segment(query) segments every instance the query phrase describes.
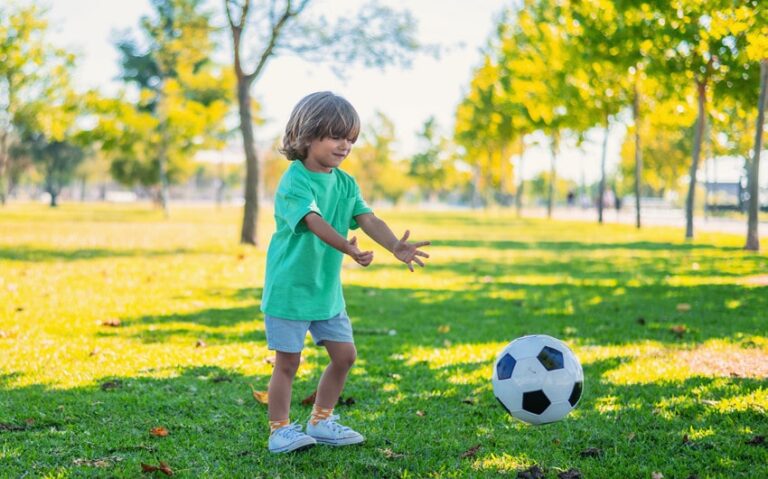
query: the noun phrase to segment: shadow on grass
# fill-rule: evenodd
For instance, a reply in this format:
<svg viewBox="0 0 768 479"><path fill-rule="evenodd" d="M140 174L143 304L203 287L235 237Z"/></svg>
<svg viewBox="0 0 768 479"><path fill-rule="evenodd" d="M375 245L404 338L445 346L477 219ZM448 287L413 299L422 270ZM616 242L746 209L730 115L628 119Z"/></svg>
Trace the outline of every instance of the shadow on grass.
<svg viewBox="0 0 768 479"><path fill-rule="evenodd" d="M38 248L18 246L11 248L0 248L0 260L11 261L34 262L65 261L76 261L93 259L143 257L153 257L194 254L198 252L182 248L164 250L160 249L132 249L128 250L97 248L80 249Z"/></svg>
<svg viewBox="0 0 768 479"><path fill-rule="evenodd" d="M184 369L174 378L108 377L93 385L61 390L40 385L13 388L0 385L0 466L10 476L58 474L82 476L138 477L142 464L168 463L178 477L401 477L407 469L414 476L466 477L491 473L508 474L534 463L552 469L578 468L587 477L606 477L606 471L624 470L630 477L643 477L647 467L666 471L670 476L744 474L766 472L762 448L745 446L744 425L764 422L764 411L715 411L711 403L760 391L761 380L696 378L666 384L618 385L601 381L601 376L621 363L620 356L585 365L586 390L578 409L566 420L540 427L530 427L511 419L495 401L488 379L458 383L454 378L488 370L490 363L473 362L432 369L425 363L408 364L392 355L404 346L394 339L386 346L365 338L360 343L363 374L352 375L343 394L350 404L336 407L346 422L366 434L366 444L343 450L318 447L308 453L285 456L269 454L266 449L267 423L266 407L251 398L250 384L266 384L267 376L246 376L214 365ZM305 422L310 408L299 403L314 390L321 366L305 364L294 385L291 419ZM714 428L717 433L701 438L683 439L694 430ZM158 426L168 429L168 437L155 437L149 432ZM593 458L581 454L588 448L600 448L601 457ZM717 462L723 456L736 463ZM506 463L491 459L508 456ZM475 454L466 453L478 445Z"/></svg>
<svg viewBox="0 0 768 479"><path fill-rule="evenodd" d="M742 248L717 246L699 243L678 243L643 241L635 242L617 242L613 243L595 242L560 241L530 241L486 240L436 240L431 243L436 247L465 248L489 248L497 250L520 250L571 251L614 250L620 249L664 252L662 251L678 252L704 250L716 250L726 252L743 250Z"/></svg>

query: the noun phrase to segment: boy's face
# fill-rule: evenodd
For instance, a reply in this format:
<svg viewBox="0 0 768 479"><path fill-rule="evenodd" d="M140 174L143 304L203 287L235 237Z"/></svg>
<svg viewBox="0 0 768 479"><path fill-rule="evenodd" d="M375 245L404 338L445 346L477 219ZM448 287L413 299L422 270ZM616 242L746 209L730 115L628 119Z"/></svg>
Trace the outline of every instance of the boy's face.
<svg viewBox="0 0 768 479"><path fill-rule="evenodd" d="M310 171L330 173L332 169L338 167L351 151L352 142L349 138L333 137L324 137L326 138L312 140L309 146L307 156L303 163Z"/></svg>

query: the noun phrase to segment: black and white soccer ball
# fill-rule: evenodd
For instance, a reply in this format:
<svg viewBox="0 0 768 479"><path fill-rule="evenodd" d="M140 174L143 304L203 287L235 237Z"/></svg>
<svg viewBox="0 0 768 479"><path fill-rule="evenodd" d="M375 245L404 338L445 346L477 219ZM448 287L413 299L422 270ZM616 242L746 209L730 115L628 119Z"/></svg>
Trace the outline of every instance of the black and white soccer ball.
<svg viewBox="0 0 768 479"><path fill-rule="evenodd" d="M547 335L530 335L515 339L502 350L494 362L492 381L495 396L506 410L514 417L530 424L541 424L555 422L565 417L576 407L582 395L584 380L581 364L569 347L562 341Z"/></svg>

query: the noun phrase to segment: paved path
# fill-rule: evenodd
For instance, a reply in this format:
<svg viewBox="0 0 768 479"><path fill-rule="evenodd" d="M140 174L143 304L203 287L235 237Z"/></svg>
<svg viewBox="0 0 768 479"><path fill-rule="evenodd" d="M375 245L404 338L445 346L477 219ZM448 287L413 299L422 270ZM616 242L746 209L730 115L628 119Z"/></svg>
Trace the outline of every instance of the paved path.
<svg viewBox="0 0 768 479"><path fill-rule="evenodd" d="M742 235L746 238L747 223L746 214L740 219L710 217L706 219L702 216L694 217L694 236L697 231L722 232ZM653 225L685 228L685 213L683 209L663 208L646 208L641 211L641 221L643 225ZM583 209L579 207L561 207L553 210L553 217L557 219L597 222L597 211L593 209ZM619 212L612 208L604 210L604 222L610 223L635 224L635 211L630 208L624 208ZM761 240L768 241L768 222L763 221L758 224L758 232ZM547 209L541 208L524 209L524 215L531 216L544 217Z"/></svg>

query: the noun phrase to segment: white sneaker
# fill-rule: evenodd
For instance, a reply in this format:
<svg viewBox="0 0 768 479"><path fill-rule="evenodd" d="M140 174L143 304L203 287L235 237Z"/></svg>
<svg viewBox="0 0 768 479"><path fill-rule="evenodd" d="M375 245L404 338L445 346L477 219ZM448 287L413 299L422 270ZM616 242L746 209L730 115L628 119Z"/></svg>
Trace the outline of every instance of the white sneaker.
<svg viewBox="0 0 768 479"><path fill-rule="evenodd" d="M276 430L270 434L268 442L269 451L273 453L284 453L306 449L315 445L317 440L302 432L299 424L294 423Z"/></svg>
<svg viewBox="0 0 768 479"><path fill-rule="evenodd" d="M348 427L341 425L335 421L339 419L339 415L332 415L326 419L319 421L316 425L312 425L311 422L307 424L306 431L308 435L315 439L317 443L335 446L343 446L361 443L365 440L362 435Z"/></svg>

